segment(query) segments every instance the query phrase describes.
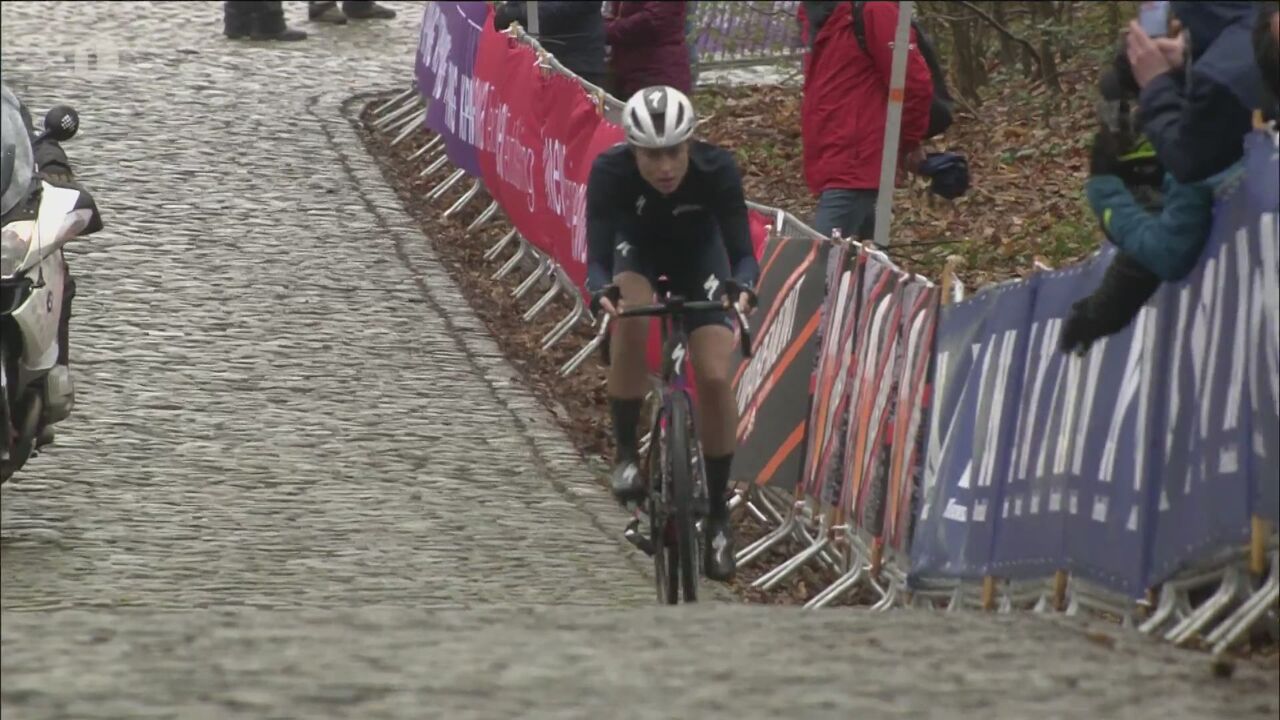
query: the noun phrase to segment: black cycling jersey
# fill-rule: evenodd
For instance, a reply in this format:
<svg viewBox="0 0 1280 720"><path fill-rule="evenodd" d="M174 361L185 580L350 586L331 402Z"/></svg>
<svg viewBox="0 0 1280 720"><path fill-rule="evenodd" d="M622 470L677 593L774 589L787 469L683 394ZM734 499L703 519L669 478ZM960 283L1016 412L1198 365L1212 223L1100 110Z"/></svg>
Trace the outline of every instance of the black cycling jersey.
<svg viewBox="0 0 1280 720"><path fill-rule="evenodd" d="M601 153L595 160L588 180L586 213L588 249L587 292L595 293L610 284L615 273L615 240L623 235L642 252L678 262L685 257L692 263L709 252L708 244L721 245L727 254L732 279L749 288L754 288L760 269L754 254L741 176L731 152L700 140L690 143L688 172L676 190L668 197L661 194L641 177L632 151L627 145L617 145Z"/></svg>

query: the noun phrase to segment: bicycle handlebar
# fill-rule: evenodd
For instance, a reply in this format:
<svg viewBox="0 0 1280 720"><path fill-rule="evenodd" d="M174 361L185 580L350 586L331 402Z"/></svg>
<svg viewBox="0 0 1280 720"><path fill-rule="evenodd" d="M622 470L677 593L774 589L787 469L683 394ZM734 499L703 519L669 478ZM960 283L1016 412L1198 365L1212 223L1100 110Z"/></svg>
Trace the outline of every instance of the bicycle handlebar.
<svg viewBox="0 0 1280 720"><path fill-rule="evenodd" d="M735 283L726 283L727 291L723 299L714 301L686 301L678 297L668 299L661 303L640 306L623 310L617 313L618 318L633 317L650 317L679 316L689 313L732 309L736 316L739 325L742 342L743 356L750 359L753 355L753 350L750 326L745 315L730 299L742 292ZM607 334L612 315L605 315L599 333L601 337Z"/></svg>

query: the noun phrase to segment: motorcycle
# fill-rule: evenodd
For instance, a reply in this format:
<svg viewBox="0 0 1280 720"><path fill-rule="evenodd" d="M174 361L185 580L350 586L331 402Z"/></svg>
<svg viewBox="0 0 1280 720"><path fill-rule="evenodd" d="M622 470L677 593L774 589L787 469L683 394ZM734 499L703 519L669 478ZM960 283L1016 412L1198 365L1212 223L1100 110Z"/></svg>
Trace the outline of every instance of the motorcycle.
<svg viewBox="0 0 1280 720"><path fill-rule="evenodd" d="M70 415L71 399L52 395L48 379L59 357L59 329L68 274L62 250L68 241L101 229L101 218L92 197L73 183L53 183L42 177L25 199L8 213L0 230L0 484L6 481L39 451L38 441L46 428ZM61 105L52 107L44 118L44 131L32 141L34 147L47 140L65 142L77 134L80 119L73 108Z"/></svg>

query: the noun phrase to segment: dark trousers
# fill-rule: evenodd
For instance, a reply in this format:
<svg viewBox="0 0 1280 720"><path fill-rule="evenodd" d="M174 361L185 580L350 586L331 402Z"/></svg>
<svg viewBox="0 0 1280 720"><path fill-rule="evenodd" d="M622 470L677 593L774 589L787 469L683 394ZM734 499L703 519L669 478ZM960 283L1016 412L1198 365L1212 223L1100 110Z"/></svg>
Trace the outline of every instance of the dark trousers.
<svg viewBox="0 0 1280 720"><path fill-rule="evenodd" d="M282 32L286 28L281 1L265 0L227 0L224 4L224 31L228 34L244 34L253 33L274 34Z"/></svg>

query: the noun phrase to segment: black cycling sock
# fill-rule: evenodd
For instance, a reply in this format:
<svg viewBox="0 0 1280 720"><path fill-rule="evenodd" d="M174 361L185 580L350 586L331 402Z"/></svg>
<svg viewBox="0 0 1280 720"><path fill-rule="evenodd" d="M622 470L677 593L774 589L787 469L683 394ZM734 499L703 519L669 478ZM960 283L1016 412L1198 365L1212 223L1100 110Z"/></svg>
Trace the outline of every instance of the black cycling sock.
<svg viewBox="0 0 1280 720"><path fill-rule="evenodd" d="M618 460L638 460L638 426L643 403L643 399L626 399L610 397L609 402L617 451L616 455Z"/></svg>
<svg viewBox="0 0 1280 720"><path fill-rule="evenodd" d="M720 457L704 457L706 471L709 505L709 514L716 517L723 517L727 512L727 503L726 492L733 456L733 454Z"/></svg>

